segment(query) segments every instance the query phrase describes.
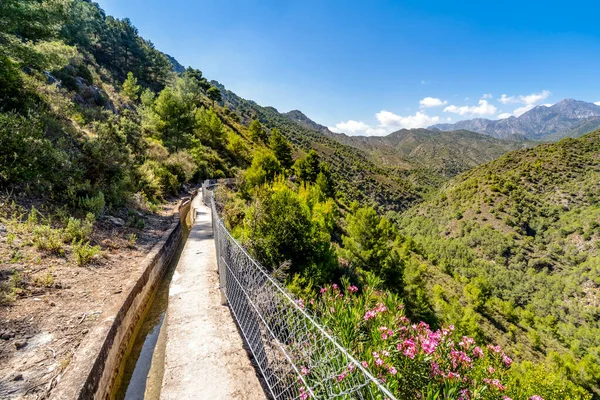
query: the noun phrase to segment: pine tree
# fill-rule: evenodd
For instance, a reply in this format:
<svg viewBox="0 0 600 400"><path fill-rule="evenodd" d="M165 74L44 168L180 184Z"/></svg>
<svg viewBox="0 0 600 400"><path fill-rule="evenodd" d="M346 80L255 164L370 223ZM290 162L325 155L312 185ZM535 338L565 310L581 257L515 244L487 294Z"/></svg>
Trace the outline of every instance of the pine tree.
<svg viewBox="0 0 600 400"><path fill-rule="evenodd" d="M218 87L212 86L214 87L210 87L207 91L207 96L212 100L213 104L213 109L215 101L220 102L222 101L222 97L221 92Z"/></svg>
<svg viewBox="0 0 600 400"><path fill-rule="evenodd" d="M141 91L141 87L137 83L137 79L132 72L129 72L126 79L123 84L122 87L124 95L130 99L130 100L135 102L139 99L139 95Z"/></svg>
<svg viewBox="0 0 600 400"><path fill-rule="evenodd" d="M271 136L269 142L269 146L283 167L287 169L291 167L293 162L292 157L292 148L290 144L287 140L281 133L278 129L274 128L271 133Z"/></svg>
<svg viewBox="0 0 600 400"><path fill-rule="evenodd" d="M267 136L266 132L263 127L259 121L255 119L256 120L253 120L249 127L250 137L251 135L251 140L254 142L266 142L267 138Z"/></svg>

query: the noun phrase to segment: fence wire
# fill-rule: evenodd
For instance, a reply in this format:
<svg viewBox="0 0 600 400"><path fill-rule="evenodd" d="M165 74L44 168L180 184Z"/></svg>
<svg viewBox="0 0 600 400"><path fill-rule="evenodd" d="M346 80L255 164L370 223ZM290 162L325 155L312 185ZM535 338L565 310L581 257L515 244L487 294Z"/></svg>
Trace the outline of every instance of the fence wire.
<svg viewBox="0 0 600 400"><path fill-rule="evenodd" d="M335 340L322 326L318 324L270 274L256 261L247 252L229 233L218 214L212 188L217 185L217 181L206 181L202 188L203 202L211 208L214 239L215 239L221 290L261 373L270 395L274 400L285 399L386 399L395 400L394 396Z"/></svg>

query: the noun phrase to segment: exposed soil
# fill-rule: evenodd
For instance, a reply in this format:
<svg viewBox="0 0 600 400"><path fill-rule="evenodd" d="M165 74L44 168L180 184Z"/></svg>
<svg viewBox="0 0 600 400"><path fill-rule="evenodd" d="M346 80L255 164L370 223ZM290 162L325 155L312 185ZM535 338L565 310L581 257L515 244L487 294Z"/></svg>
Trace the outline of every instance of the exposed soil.
<svg viewBox="0 0 600 400"><path fill-rule="evenodd" d="M132 273L136 273L138 264L169 227L177 210L178 200L169 201L156 213L136 211L136 227L121 225L122 221L106 218L99 220L95 225L90 244L101 246L101 253L87 267L79 267L74 261L68 245L64 255L59 256L45 253L31 245L30 234L19 232L14 223L8 220L6 198L0 198L0 282L5 288L14 282L14 271L18 272L19 284L12 301L0 305L0 399L45 399L56 384L78 346L96 322L105 306L120 296L125 296L123 284ZM33 203L22 201L20 205L27 209ZM137 240L130 239L130 234L136 234Z"/></svg>

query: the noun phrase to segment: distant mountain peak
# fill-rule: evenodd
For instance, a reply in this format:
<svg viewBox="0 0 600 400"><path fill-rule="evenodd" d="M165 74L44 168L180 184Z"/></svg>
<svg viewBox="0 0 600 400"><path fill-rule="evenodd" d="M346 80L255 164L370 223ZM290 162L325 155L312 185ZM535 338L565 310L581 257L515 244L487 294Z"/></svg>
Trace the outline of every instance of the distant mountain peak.
<svg viewBox="0 0 600 400"><path fill-rule="evenodd" d="M304 113L299 110L292 110L283 114L293 121L307 128L323 132L329 131L327 127L317 123L309 118Z"/></svg>
<svg viewBox="0 0 600 400"><path fill-rule="evenodd" d="M493 120L479 118L461 121L453 124L437 124L429 128L445 131L464 129L500 138L509 138L519 134L531 140L556 140L566 137L576 137L600 127L600 106L595 104L570 98L566 98L551 106L537 106L517 117L511 116L505 119Z"/></svg>

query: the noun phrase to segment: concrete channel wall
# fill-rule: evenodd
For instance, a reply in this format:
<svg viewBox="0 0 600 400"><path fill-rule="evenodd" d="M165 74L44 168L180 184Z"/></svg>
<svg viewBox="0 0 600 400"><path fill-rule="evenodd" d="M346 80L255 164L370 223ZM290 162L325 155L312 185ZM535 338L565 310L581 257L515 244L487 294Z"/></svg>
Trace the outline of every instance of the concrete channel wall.
<svg viewBox="0 0 600 400"><path fill-rule="evenodd" d="M115 303L108 306L99 318L98 323L90 332L75 353L68 368L51 394L51 399L106 399L110 397L120 373L120 368L141 321L170 261L182 239L182 225L188 217L195 217L189 213L191 202L198 192L194 192L192 199L183 200L179 208L179 215L174 218L173 223L144 259L140 267L141 275L130 282L122 297Z"/></svg>

